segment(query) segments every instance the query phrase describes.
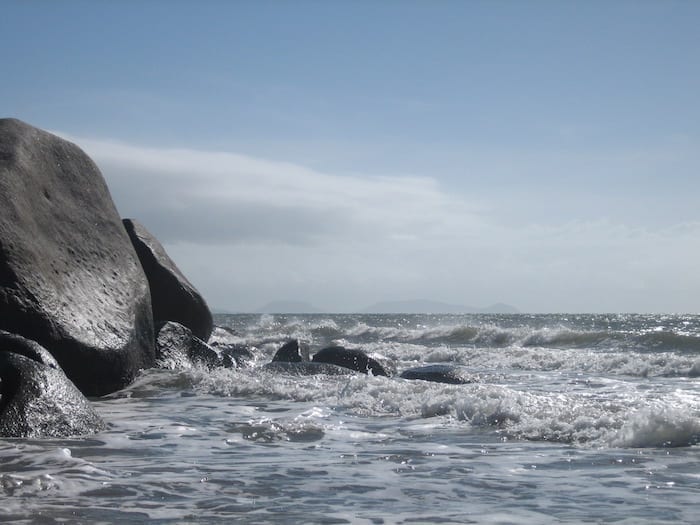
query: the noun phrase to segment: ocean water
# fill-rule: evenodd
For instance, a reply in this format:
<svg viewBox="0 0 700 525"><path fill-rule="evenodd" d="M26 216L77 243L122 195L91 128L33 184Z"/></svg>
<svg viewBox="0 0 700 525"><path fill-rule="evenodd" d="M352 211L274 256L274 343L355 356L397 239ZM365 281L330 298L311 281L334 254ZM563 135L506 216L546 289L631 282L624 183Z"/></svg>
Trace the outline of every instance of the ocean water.
<svg viewBox="0 0 700 525"><path fill-rule="evenodd" d="M148 370L129 388L93 403L110 426L96 436L58 440L0 439L0 521L26 523L697 523L700 506L700 315L229 315L217 317L214 340L251 345L255 358L239 370ZM473 376L473 384L452 385L364 375L292 377L260 368L288 338L298 338L316 349L332 344L360 348L401 370L423 364L462 364Z"/></svg>

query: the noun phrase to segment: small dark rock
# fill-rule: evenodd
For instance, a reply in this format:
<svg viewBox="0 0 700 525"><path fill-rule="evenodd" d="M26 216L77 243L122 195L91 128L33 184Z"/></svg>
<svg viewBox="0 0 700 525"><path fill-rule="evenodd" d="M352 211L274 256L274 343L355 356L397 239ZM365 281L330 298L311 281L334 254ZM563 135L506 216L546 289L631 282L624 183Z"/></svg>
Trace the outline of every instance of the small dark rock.
<svg viewBox="0 0 700 525"><path fill-rule="evenodd" d="M298 340L294 339L284 344L275 354L271 362L296 362L309 361L309 353L308 346L300 344Z"/></svg>
<svg viewBox="0 0 700 525"><path fill-rule="evenodd" d="M194 335L190 329L176 322L170 321L163 324L158 333L156 340L156 345L158 354L157 363L158 367L176 370L190 368L194 365L203 365L209 367L226 366L218 351Z"/></svg>
<svg viewBox="0 0 700 525"><path fill-rule="evenodd" d="M332 364L358 371L366 374L370 372L376 376L389 376L385 368L376 360L370 357L364 352L360 350L347 349L341 346L335 346L322 349L313 356L313 361Z"/></svg>
<svg viewBox="0 0 700 525"><path fill-rule="evenodd" d="M471 375L462 367L451 365L426 365L428 366L417 367L405 370L400 375L401 378L413 380L420 380L451 384L464 384L476 382L479 379Z"/></svg>

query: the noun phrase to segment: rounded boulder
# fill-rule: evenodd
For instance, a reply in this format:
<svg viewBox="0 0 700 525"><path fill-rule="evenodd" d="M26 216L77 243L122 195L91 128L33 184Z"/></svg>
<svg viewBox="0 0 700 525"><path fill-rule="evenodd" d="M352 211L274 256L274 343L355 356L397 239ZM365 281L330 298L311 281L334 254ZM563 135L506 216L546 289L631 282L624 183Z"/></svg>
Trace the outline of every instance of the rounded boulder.
<svg viewBox="0 0 700 525"><path fill-rule="evenodd" d="M127 386L140 369L152 366L155 358L153 327L149 287L140 263L123 226L104 179L95 163L75 144L15 119L0 119L0 328L36 341L51 352L72 382L86 395L103 395Z"/></svg>

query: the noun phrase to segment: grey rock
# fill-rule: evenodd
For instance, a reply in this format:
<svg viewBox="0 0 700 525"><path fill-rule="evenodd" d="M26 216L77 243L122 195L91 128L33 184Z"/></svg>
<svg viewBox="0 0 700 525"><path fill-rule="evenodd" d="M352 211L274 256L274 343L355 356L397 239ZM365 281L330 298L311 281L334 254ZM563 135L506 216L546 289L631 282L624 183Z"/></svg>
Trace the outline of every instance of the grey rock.
<svg viewBox="0 0 700 525"><path fill-rule="evenodd" d="M470 374L462 367L450 365L427 365L408 369L403 371L400 375L401 378L413 380L420 380L452 384L464 384L477 382L478 378Z"/></svg>
<svg viewBox="0 0 700 525"><path fill-rule="evenodd" d="M175 321L187 327L201 340L208 341L213 329L213 318L207 303L197 290L187 279L168 255L161 244L144 226L132 219L124 219L123 223L137 253L149 282L154 319L156 324L168 321Z"/></svg>
<svg viewBox="0 0 700 525"><path fill-rule="evenodd" d="M84 394L102 395L122 388L130 383L140 369L152 366L155 357L152 316L148 283L100 171L91 159L76 145L15 119L0 119L0 328L35 340L51 352L67 375Z"/></svg>
<svg viewBox="0 0 700 525"><path fill-rule="evenodd" d="M284 344L275 354L271 362L296 362L309 361L309 351L307 346L303 344L300 344L298 340L292 339Z"/></svg>
<svg viewBox="0 0 700 525"><path fill-rule="evenodd" d="M104 428L104 423L89 402L65 375L52 355L37 343L16 335L0 331L0 436L30 438L65 437L95 433Z"/></svg>
<svg viewBox="0 0 700 525"><path fill-rule="evenodd" d="M370 372L376 376L390 376L384 366L375 359L370 357L364 352L360 350L348 349L341 346L333 346L321 350L313 356L313 362L319 362L333 364L353 370L361 372L366 374Z"/></svg>
<svg viewBox="0 0 700 525"><path fill-rule="evenodd" d="M195 365L203 365L210 368L221 366L235 367L236 363L221 356L217 350L194 335L190 329L176 322L170 321L163 324L158 333L156 340L157 354L157 367L176 370L190 368Z"/></svg>

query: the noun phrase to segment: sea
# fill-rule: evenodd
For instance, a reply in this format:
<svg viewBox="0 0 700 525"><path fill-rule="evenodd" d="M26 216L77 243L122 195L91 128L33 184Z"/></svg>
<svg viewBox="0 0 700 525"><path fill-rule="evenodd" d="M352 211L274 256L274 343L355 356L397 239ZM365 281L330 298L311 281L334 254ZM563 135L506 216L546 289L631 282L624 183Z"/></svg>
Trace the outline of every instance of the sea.
<svg viewBox="0 0 700 525"><path fill-rule="evenodd" d="M213 342L250 346L253 357L240 369L146 370L125 390L92 401L109 426L97 435L68 439L0 439L0 521L15 523L273 523L375 524L410 523L541 524L550 523L697 524L700 519L700 315L240 315L216 315ZM330 344L362 349L397 372L420 365L447 364L464 367L472 382L458 385L359 374L348 376L294 376L262 368L284 342L294 338L309 346L312 352Z"/></svg>

